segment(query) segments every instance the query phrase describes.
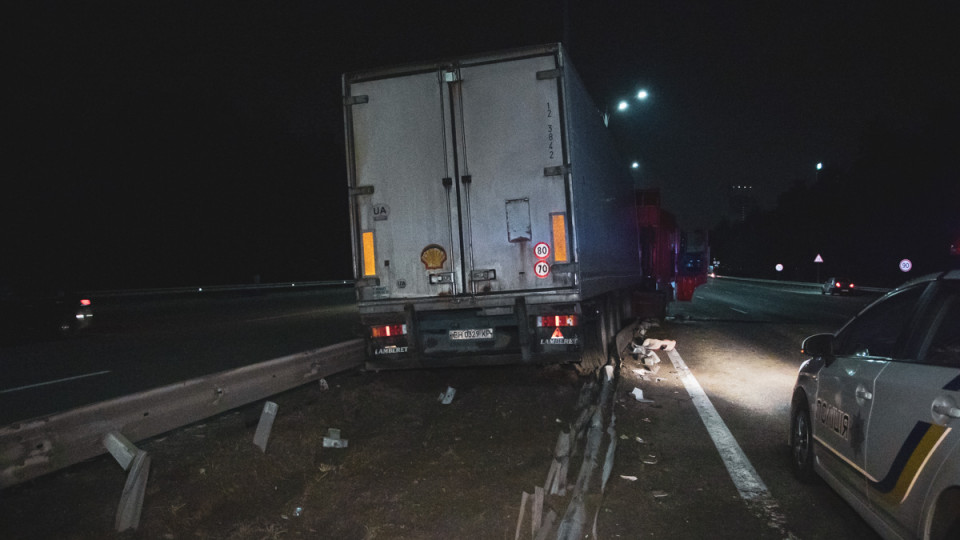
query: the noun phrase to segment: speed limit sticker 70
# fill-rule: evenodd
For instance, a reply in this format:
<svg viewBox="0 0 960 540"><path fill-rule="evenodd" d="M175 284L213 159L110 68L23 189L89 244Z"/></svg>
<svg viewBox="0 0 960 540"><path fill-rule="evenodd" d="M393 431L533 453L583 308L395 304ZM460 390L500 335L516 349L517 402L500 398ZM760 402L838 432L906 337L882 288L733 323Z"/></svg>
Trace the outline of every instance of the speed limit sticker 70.
<svg viewBox="0 0 960 540"><path fill-rule="evenodd" d="M544 242L538 242L534 248L534 252L535 256L539 259L547 259L550 254L550 245Z"/></svg>
<svg viewBox="0 0 960 540"><path fill-rule="evenodd" d="M534 267L535 275L539 278L545 278L549 276L550 270L550 265L545 261L542 260L535 263Z"/></svg>

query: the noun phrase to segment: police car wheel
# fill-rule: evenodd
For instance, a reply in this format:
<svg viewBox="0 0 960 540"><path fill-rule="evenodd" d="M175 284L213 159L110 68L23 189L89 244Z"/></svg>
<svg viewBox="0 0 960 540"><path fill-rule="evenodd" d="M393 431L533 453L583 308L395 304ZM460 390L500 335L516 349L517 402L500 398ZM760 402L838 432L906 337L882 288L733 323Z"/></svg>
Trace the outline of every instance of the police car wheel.
<svg viewBox="0 0 960 540"><path fill-rule="evenodd" d="M791 463L794 474L798 479L804 482L810 481L813 477L813 452L811 427L809 413L805 403L801 400L794 408L791 423Z"/></svg>

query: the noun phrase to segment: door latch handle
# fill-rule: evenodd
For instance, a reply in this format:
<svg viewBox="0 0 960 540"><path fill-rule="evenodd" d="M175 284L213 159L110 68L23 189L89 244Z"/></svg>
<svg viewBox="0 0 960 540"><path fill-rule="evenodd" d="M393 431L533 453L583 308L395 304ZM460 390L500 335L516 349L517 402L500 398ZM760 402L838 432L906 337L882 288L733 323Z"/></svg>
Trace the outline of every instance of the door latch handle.
<svg viewBox="0 0 960 540"><path fill-rule="evenodd" d="M857 389L855 394L857 398L867 400L872 400L874 394L864 389Z"/></svg>
<svg viewBox="0 0 960 540"><path fill-rule="evenodd" d="M932 408L934 413L956 419L960 418L960 408L952 407L948 405L940 404L935 403Z"/></svg>

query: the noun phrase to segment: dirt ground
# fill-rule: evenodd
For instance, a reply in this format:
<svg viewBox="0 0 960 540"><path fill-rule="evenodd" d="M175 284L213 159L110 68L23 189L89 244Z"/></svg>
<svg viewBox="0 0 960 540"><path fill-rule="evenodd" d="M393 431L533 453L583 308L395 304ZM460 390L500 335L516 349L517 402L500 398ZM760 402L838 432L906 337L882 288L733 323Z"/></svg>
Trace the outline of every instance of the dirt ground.
<svg viewBox="0 0 960 540"><path fill-rule="evenodd" d="M139 529L122 533L114 532L115 515L126 473L107 455L0 492L0 538L219 538L260 539L283 538L393 539L418 538L514 538L522 493L544 484L559 434L572 420L583 379L570 367L515 367L342 374L327 379L329 390L314 383L272 398L280 407L265 454L252 443L263 402L257 403L138 444L150 454L152 461ZM347 448L323 448L323 438L329 428L339 428ZM438 403L438 395L450 386L457 392L449 406ZM562 516L560 501L549 501Z"/></svg>

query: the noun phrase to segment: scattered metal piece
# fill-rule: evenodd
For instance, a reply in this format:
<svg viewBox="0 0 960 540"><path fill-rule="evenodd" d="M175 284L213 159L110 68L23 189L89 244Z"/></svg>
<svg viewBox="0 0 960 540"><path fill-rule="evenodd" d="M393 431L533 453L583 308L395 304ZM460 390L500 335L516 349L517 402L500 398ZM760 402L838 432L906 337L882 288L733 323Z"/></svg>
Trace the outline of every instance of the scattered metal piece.
<svg viewBox="0 0 960 540"><path fill-rule="evenodd" d="M663 498L668 496L668 493L665 492L660 490L656 490L650 493L655 498Z"/></svg>
<svg viewBox="0 0 960 540"><path fill-rule="evenodd" d="M452 387L448 387L446 391L440 393L438 399L442 404L447 405L451 403L454 397L456 390Z"/></svg>
<svg viewBox="0 0 960 540"><path fill-rule="evenodd" d="M653 465L657 464L658 463L658 459L653 455L648 455L648 456L642 459L642 462L646 464Z"/></svg>
<svg viewBox="0 0 960 540"><path fill-rule="evenodd" d="M638 478L636 476L626 475L620 475L620 478L629 481L634 482L632 481L637 481Z"/></svg>
<svg viewBox="0 0 960 540"><path fill-rule="evenodd" d="M324 391L329 390L329 385L325 379L321 378L320 380L319 378L319 386L321 391Z"/></svg>

